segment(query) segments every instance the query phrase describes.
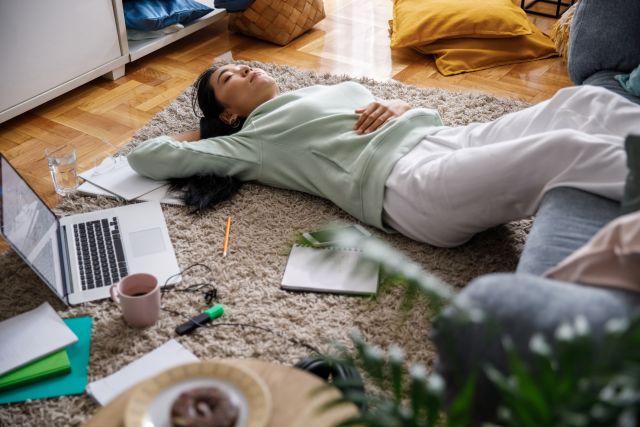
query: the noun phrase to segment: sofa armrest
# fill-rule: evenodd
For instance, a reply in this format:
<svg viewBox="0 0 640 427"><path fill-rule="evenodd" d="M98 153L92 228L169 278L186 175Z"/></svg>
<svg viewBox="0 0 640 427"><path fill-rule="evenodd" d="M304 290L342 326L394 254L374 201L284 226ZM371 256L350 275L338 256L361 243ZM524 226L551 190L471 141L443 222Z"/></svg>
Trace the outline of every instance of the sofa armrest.
<svg viewBox="0 0 640 427"><path fill-rule="evenodd" d="M517 272L540 275L557 264L591 239L602 227L621 214L620 203L585 191L561 186L546 193L536 215L534 223L530 231L517 268Z"/></svg>
<svg viewBox="0 0 640 427"><path fill-rule="evenodd" d="M602 87L622 96L630 101L640 105L640 97L634 95L627 91L615 78L615 76L621 73L618 71L598 71L584 80L583 85L590 85ZM640 45L640 40L638 42Z"/></svg>
<svg viewBox="0 0 640 427"><path fill-rule="evenodd" d="M567 64L570 77L575 84L583 84L584 80L596 72L607 70L628 73L640 64L640 2L636 0L581 0L576 9L570 32Z"/></svg>

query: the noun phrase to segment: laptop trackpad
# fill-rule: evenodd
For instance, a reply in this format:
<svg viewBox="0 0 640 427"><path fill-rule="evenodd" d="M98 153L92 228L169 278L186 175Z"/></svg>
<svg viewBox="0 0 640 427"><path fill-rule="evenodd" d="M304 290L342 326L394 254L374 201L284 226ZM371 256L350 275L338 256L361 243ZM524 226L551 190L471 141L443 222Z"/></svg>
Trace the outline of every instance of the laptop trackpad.
<svg viewBox="0 0 640 427"><path fill-rule="evenodd" d="M137 257L146 256L165 251L166 248L160 227L133 232L129 234L129 239L132 249L132 256Z"/></svg>

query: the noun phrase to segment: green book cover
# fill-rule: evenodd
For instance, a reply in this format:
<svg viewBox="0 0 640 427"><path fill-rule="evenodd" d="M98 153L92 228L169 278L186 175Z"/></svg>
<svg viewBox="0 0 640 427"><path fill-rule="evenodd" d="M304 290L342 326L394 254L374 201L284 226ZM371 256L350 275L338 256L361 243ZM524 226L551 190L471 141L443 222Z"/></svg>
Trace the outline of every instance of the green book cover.
<svg viewBox="0 0 640 427"><path fill-rule="evenodd" d="M65 348L54 353L0 376L0 390L3 390L40 380L46 378L67 373L71 370L71 364Z"/></svg>

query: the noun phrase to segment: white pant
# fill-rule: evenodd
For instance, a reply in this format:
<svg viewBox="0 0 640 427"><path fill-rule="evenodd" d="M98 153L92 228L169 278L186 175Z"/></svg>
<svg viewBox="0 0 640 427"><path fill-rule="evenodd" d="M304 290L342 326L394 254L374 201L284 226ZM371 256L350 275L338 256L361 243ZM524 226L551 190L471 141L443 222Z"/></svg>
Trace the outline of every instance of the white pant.
<svg viewBox="0 0 640 427"><path fill-rule="evenodd" d="M490 123L475 123L462 127L443 127L426 136L416 147L398 161L386 182L383 218L386 224L410 238L437 246L450 247L465 243L475 234L494 226L533 215L536 211L545 192L553 188L563 186L577 188L617 200L621 200L627 171L624 138L630 133L640 133L640 107L622 97L602 88L591 86L580 86L562 89L552 98L526 109L506 115Z"/></svg>

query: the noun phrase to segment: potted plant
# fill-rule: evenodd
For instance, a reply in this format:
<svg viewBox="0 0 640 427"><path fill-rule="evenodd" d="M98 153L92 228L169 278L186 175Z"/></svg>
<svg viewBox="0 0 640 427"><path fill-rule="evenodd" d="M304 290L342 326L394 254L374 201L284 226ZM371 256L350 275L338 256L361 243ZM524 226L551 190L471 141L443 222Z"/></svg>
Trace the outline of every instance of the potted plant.
<svg viewBox="0 0 640 427"><path fill-rule="evenodd" d="M489 365L483 372L499 391L498 420L491 426L535 427L565 426L569 427L594 426L640 426L640 315L629 319L611 319L606 328L606 334L597 345L585 318L577 318L570 324L561 324L551 343L541 334L534 334L529 341L529 355L518 354L509 339L505 338L502 342L508 356L508 372L502 372ZM338 426L400 427L461 426L475 425L470 410L475 391L476 378L470 378L460 390L448 390L444 379L437 372L430 372L422 365L407 366L402 349L394 346L385 351L366 342L356 331L352 336L355 352L339 346L336 355L323 355L329 364L343 364L360 368L380 392L372 393L359 390L347 382L335 380L333 384L346 390L341 398L331 402L329 406L354 403L363 408L357 416L344 421ZM408 304L417 296L428 298L436 316L447 304L456 304L460 322L491 322L490 313L483 313L466 302L453 299L454 293L450 287L381 241L343 234L340 239L346 245L360 248L366 260L380 264L385 281L399 283L405 287Z"/></svg>

